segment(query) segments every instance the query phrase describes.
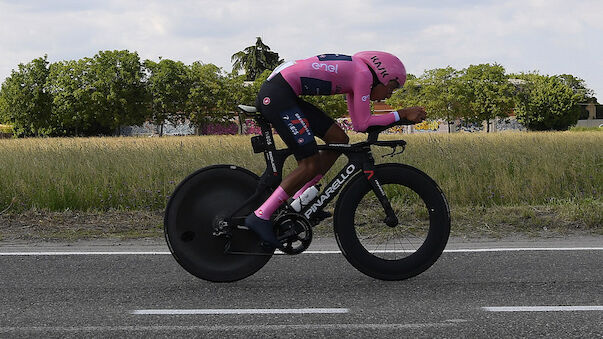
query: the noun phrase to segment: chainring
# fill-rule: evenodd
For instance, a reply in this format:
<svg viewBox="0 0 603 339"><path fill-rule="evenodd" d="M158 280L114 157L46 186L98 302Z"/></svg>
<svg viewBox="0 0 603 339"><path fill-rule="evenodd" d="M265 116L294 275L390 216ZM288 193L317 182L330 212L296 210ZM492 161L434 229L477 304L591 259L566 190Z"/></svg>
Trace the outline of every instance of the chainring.
<svg viewBox="0 0 603 339"><path fill-rule="evenodd" d="M293 255L302 253L309 247L312 240L312 228L308 220L302 214L289 212L280 214L275 218L275 231L278 239L284 246L283 252L287 254Z"/></svg>

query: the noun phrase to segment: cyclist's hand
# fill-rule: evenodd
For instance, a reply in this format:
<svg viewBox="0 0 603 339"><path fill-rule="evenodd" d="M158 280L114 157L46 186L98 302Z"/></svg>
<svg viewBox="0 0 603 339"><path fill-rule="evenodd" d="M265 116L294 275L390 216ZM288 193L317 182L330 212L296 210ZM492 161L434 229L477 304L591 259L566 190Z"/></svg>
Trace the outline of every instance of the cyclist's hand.
<svg viewBox="0 0 603 339"><path fill-rule="evenodd" d="M398 110L398 113L400 117L400 119L405 119L413 122L418 123L426 119L426 112L424 108L425 107L415 106L415 107L411 107Z"/></svg>

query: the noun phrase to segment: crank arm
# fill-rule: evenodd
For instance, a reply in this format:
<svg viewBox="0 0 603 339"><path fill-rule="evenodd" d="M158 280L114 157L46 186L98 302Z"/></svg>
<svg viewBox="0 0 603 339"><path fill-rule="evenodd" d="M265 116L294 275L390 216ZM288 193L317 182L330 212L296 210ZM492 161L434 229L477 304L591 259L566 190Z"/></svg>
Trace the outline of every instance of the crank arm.
<svg viewBox="0 0 603 339"><path fill-rule="evenodd" d="M239 255L245 255L264 256L269 256L274 255L271 253L251 252L245 252L241 251L233 250L230 249L231 243L230 239L225 245L224 249L224 253L226 254Z"/></svg>
<svg viewBox="0 0 603 339"><path fill-rule="evenodd" d="M274 255L270 253L250 252L230 251L229 251L225 251L224 253L226 254L235 255L245 255L262 256L270 256Z"/></svg>

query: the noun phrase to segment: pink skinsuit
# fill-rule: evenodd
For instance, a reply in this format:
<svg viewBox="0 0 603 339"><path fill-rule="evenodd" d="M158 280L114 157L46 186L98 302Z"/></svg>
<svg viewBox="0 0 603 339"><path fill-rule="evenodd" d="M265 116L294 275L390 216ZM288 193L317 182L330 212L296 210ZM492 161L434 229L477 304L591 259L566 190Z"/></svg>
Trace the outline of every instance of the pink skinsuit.
<svg viewBox="0 0 603 339"><path fill-rule="evenodd" d="M346 55L332 54L325 54L302 60L285 63L275 69L269 79L280 72L283 77L297 95L329 95L346 93L347 97L347 103L354 131L364 132L369 126L378 125L387 125L395 122L396 118L394 113L379 115L372 115L370 108L370 94L373 81L372 75L368 67L363 61Z"/></svg>

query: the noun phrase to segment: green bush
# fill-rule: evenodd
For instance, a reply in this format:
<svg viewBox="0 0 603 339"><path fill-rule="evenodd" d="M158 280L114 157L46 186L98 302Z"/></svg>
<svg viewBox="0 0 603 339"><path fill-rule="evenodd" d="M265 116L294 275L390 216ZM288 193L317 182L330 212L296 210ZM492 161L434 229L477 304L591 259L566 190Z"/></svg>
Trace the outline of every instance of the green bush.
<svg viewBox="0 0 603 339"><path fill-rule="evenodd" d="M6 125L0 124L0 133L8 134L12 134L14 133L13 126L11 125Z"/></svg>

